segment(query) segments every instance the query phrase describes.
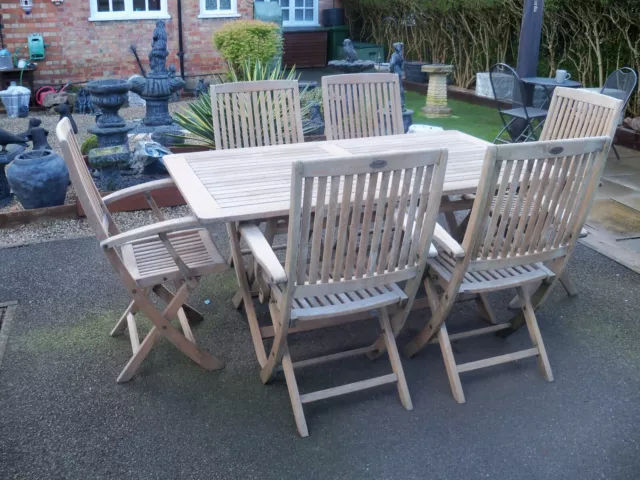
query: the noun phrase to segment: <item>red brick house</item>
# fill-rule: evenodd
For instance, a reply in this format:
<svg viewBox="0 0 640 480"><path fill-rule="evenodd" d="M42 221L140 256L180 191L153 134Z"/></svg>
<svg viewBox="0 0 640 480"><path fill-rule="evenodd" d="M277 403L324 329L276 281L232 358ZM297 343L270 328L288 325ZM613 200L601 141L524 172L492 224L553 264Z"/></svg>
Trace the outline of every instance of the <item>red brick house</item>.
<svg viewBox="0 0 640 480"><path fill-rule="evenodd" d="M253 18L253 0L64 0L58 7L49 0L34 0L32 14L26 15L20 6L19 0L0 0L5 48L12 52L26 44L28 34L41 33L47 46L45 59L39 62L35 77L35 85L58 84L108 77L127 77L140 71L128 46L135 43L144 66L148 64L147 56L151 46L152 33L157 19L165 19L169 40L169 64L174 63L179 70L179 44L178 25L180 4L183 34L184 74L192 85L196 77L208 75L226 70L225 62L212 45L212 35L223 23L240 18ZM320 11L334 6L332 0L280 0L283 11L285 32L289 27L319 27ZM27 54L26 47L21 52Z"/></svg>

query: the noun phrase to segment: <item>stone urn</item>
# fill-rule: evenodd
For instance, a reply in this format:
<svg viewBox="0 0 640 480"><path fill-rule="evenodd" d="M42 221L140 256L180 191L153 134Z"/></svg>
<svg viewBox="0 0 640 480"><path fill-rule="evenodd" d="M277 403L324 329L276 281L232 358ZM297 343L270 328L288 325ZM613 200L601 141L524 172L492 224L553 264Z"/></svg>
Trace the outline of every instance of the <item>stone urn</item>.
<svg viewBox="0 0 640 480"><path fill-rule="evenodd" d="M63 158L53 150L45 149L43 150L27 151L16 156L7 170L7 178L12 191L25 209L42 208L63 205L69 183L69 173Z"/></svg>
<svg viewBox="0 0 640 480"><path fill-rule="evenodd" d="M126 135L130 129L125 120L119 115L118 111L124 104L128 97L128 93L130 89L130 84L127 80L121 79L105 79L88 82L85 87L91 93L91 103L102 111L96 122L96 126L89 129L90 132L97 135L99 148L119 145L126 142Z"/></svg>

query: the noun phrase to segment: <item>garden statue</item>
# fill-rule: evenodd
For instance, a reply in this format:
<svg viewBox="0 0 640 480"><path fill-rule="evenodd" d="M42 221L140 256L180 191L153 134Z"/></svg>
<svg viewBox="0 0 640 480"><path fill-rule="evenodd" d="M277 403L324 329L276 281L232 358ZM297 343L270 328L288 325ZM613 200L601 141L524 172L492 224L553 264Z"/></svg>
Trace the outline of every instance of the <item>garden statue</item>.
<svg viewBox="0 0 640 480"><path fill-rule="evenodd" d="M13 144L17 145L21 145L27 147L28 145L23 138L0 128L0 153L4 153L7 152L7 145Z"/></svg>
<svg viewBox="0 0 640 480"><path fill-rule="evenodd" d="M169 73L169 82L170 86L176 84L176 69L175 65L171 64L168 69ZM173 92L170 98L170 102L175 102L180 100L180 88Z"/></svg>
<svg viewBox="0 0 640 480"><path fill-rule="evenodd" d="M59 121L64 118L68 118L70 122L74 134L78 134L78 130L77 125L74 119L71 114L68 104L60 104L53 108L60 116Z"/></svg>
<svg viewBox="0 0 640 480"><path fill-rule="evenodd" d="M303 119L303 130L305 133L305 135L313 136L320 135L324 135L325 126L320 104L316 102L311 102L309 105L309 119Z"/></svg>
<svg viewBox="0 0 640 480"><path fill-rule="evenodd" d="M41 120L37 118L30 118L28 130L24 133L24 137L26 141L32 141L32 150L53 150L49 144L47 138L49 134L49 131L41 127Z"/></svg>
<svg viewBox="0 0 640 480"><path fill-rule="evenodd" d="M93 114L97 113L97 109L93 105L90 94L87 90L83 88L78 92L75 104L74 105L74 112L77 114Z"/></svg>
<svg viewBox="0 0 640 480"><path fill-rule="evenodd" d="M389 67L390 73L398 74L400 88L402 110L406 109L405 108L405 93L403 85L403 69L404 65L403 48L403 43L399 42L393 43L393 53L390 60Z"/></svg>
<svg viewBox="0 0 640 480"><path fill-rule="evenodd" d="M345 39L343 42L343 49L345 53L346 57L346 60L351 63L352 63L358 60L358 56L356 51L350 39Z"/></svg>
<svg viewBox="0 0 640 480"><path fill-rule="evenodd" d="M404 73L403 71L405 60L404 61L403 50L404 44L401 42L397 42L393 44L393 53L390 60L389 67L389 72L398 75L403 121L404 132L407 133L412 123L413 110L406 109L405 104L405 91L403 85L403 77Z"/></svg>
<svg viewBox="0 0 640 480"><path fill-rule="evenodd" d="M329 66L345 73L359 73L375 68L375 62L368 60L360 60L352 42L349 38L343 41L343 49L346 58L343 60L333 60L328 63Z"/></svg>
<svg viewBox="0 0 640 480"><path fill-rule="evenodd" d="M152 141L140 141L135 145L131 164L131 168L138 173L142 173L150 169L155 173L166 173L166 168L162 162L163 155L169 155L172 153L160 144Z"/></svg>
<svg viewBox="0 0 640 480"><path fill-rule="evenodd" d="M195 97L198 98L202 95L204 94L208 94L210 90L210 85L207 81L206 83L203 78L199 79L198 84L195 91Z"/></svg>
<svg viewBox="0 0 640 480"><path fill-rule="evenodd" d="M150 70L145 77L137 76L131 78L131 90L141 96L146 102L146 115L142 122L143 127L152 127L173 126L173 121L168 109L168 103L173 94L185 87L185 80L175 75L175 68L167 70L166 61L168 56L167 43L167 35L164 22L159 20L153 33L153 39L152 48L149 56ZM136 133L149 133L157 130L153 128L148 129L138 128Z"/></svg>

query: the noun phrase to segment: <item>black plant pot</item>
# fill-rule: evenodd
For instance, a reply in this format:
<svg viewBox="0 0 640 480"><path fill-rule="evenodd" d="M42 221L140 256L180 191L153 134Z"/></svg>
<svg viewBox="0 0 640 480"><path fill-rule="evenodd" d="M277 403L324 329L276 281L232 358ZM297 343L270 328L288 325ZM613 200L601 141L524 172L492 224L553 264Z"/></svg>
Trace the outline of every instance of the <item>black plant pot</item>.
<svg viewBox="0 0 640 480"><path fill-rule="evenodd" d="M422 72L420 68L424 65L427 65L427 62L405 62L404 67L405 76L405 80L411 82L415 83L424 84L428 83L428 75L426 72Z"/></svg>
<svg viewBox="0 0 640 480"><path fill-rule="evenodd" d="M322 10L322 23L324 27L329 27L340 26L345 24L345 17L343 8L333 8L329 9Z"/></svg>

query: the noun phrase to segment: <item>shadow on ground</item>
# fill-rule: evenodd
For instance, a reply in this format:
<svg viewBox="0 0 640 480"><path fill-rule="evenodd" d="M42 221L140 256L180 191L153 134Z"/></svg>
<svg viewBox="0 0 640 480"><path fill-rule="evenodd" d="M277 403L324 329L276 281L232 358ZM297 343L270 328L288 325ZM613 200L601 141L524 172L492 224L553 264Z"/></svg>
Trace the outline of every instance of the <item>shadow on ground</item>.
<svg viewBox="0 0 640 480"><path fill-rule="evenodd" d="M462 378L468 404L458 405L452 399L438 347L433 346L404 363L415 408L411 413L402 409L393 385L306 406L310 438L298 438L283 379L267 387L261 384L246 321L230 306L235 282L231 273L206 279L192 301L207 317L194 331L202 347L225 358L228 367L218 372L203 371L162 340L130 383L118 386L114 380L131 355L127 337L109 338L108 332L127 303L127 296L91 238L0 250L0 299L19 301L0 376L0 479L41 479L165 479L359 479L561 479L631 479L640 478L640 334L638 330L640 281L637 275L585 247L578 248L569 269L581 295L571 299L558 290L538 316L556 380L547 384L537 372L534 358L465 374ZM345 328L300 334L291 345L293 357L365 345L376 337L377 324L358 323ZM388 372L388 362L356 358L302 371L298 377L303 392ZM460 362L520 349L529 342L524 330L504 341L493 336L456 343L454 349ZM449 329L452 333L478 321L472 303L457 305ZM506 318L507 311L499 308L509 298L491 297L498 314ZM226 242L221 228L213 233L223 253ZM411 329L420 327L421 315L413 315ZM404 333L398 341L403 346L409 334Z"/></svg>

